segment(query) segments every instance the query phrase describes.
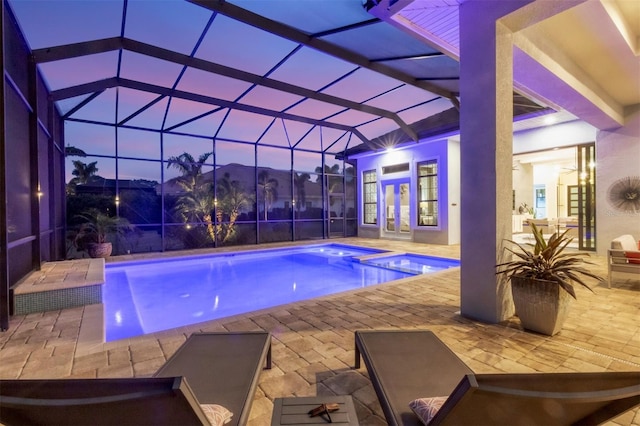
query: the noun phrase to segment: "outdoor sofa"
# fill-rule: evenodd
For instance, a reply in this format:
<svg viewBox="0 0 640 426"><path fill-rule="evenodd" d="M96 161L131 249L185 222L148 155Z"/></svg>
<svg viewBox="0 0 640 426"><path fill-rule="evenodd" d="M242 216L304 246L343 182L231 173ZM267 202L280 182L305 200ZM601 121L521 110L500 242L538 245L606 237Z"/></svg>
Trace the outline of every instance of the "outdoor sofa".
<svg viewBox="0 0 640 426"><path fill-rule="evenodd" d="M233 414L228 425L244 425L247 421L260 373L264 367L271 368L271 337L269 332L224 332L220 333L193 333L170 359L150 378L0 380L0 423L7 426L29 424L90 425L206 425L211 424L206 415L207 410L211 415L212 406L223 407Z"/></svg>
<svg viewBox="0 0 640 426"><path fill-rule="evenodd" d="M431 410L426 420L429 425L543 425L600 424L640 404L640 372L501 374L474 374L433 332L424 330L364 330L355 332L355 368L360 368L360 357L363 359L386 419L389 425L422 425L422 421L410 408L411 401L440 401L439 409Z"/></svg>
<svg viewBox="0 0 640 426"><path fill-rule="evenodd" d="M608 251L608 287L611 288L612 278L612 272L619 272L640 275L640 245L631 234L626 234L616 238L611 241L610 249Z"/></svg>

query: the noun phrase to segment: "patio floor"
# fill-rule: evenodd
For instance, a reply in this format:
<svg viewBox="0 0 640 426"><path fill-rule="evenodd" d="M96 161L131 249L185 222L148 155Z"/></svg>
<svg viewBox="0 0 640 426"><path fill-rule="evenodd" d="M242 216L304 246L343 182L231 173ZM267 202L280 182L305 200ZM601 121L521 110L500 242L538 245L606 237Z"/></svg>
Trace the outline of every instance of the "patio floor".
<svg viewBox="0 0 640 426"><path fill-rule="evenodd" d="M164 332L106 343L86 342L87 329L95 322L95 308L78 308L12 317L9 331L0 334L0 378L57 378L142 377L151 376L193 331L232 331L266 330L273 334L273 368L262 373L250 417L249 426L269 425L275 397L352 394L361 425L385 425L385 421L365 368L354 370L354 329L428 329L433 331L477 373L506 372L551 372L640 371L640 280L631 275L617 274L613 289L608 289L605 283L597 286L594 294L579 287L568 319L562 331L553 338L522 331L517 318L498 324L484 324L459 316L459 269L456 269L268 309ZM396 241L350 238L331 241L400 251L459 258L459 246L438 246ZM610 425L640 425L640 408L617 417ZM606 258L594 256L592 269L606 277Z"/></svg>

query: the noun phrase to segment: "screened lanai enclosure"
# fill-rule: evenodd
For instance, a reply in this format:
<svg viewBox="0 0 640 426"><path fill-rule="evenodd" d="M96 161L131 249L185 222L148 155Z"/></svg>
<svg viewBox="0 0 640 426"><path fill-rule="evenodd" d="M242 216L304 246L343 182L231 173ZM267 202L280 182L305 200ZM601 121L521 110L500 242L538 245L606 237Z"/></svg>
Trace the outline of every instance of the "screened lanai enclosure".
<svg viewBox="0 0 640 426"><path fill-rule="evenodd" d="M29 56L48 93L38 95L38 102L47 106L38 117L40 131L46 131L45 118L60 115L60 136L46 135L63 158L66 206L64 258L83 256L81 224L88 215L102 214L120 218L119 231L109 233L116 254L356 235L357 223L357 172L345 159L344 152L359 145L376 149L420 138L413 124L457 105L458 62L371 15L361 0L311 1L107 1L101 2L9 0L5 9L5 21L14 18L25 37L24 56ZM21 93L22 101L29 103L29 89L20 90L20 77L9 73L9 86ZM39 202L46 202L57 189L40 189ZM49 157L48 172L59 170L55 154ZM42 186L43 176L32 177Z"/></svg>
<svg viewBox="0 0 640 426"><path fill-rule="evenodd" d="M5 173L0 176L0 221L7 231L0 233L0 328L7 329L11 286L44 262L87 256L86 224L101 218L106 240L114 243L114 254L162 251L357 235L361 208L356 201L363 179L349 155L423 142L426 137L459 128L459 63L422 40L369 13L378 2L355 0L245 0L81 1L59 0L2 0L2 88L0 158ZM529 113L542 107L514 93L514 109Z"/></svg>

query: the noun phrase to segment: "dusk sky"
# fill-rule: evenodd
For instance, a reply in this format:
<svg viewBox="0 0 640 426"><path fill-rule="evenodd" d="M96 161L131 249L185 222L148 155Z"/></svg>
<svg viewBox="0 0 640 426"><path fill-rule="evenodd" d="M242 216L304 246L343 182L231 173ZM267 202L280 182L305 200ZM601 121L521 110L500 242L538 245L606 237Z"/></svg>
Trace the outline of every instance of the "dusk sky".
<svg viewBox="0 0 640 426"><path fill-rule="evenodd" d="M451 107L450 101L426 91L245 24L185 1L177 0L149 1L132 0L127 3L126 14L122 0L75 1L9 0L32 50L120 36L238 70L344 99L397 113L404 122L411 123ZM71 119L116 123L140 129L166 130L205 136L209 140L165 134L164 159L188 151L195 157L211 150L211 138L232 140L317 151L327 150L330 164L335 153L362 143L358 137L345 130L259 114L176 97L158 99L158 93L125 87L110 87L71 115ZM356 128L365 137L371 139L397 129L399 125L391 119L227 77L124 49L39 64L50 90L54 91L115 77L241 104ZM330 2L278 1L236 1L232 3L287 23L312 13L315 18L295 23L311 33L334 27L372 19L362 7L360 0L335 0ZM66 143L96 155L115 156L115 129L108 127L66 121ZM118 132L118 156L160 160L160 133L122 128ZM159 180L161 164L152 162L120 162L119 177ZM252 151L239 144L229 144L217 157L218 163L254 164ZM260 167L289 168L290 152L267 149L260 155ZM313 171L319 162L319 155L299 152L293 169ZM92 93L88 93L57 102L63 114L70 111ZM99 159L99 175L110 178L115 169L105 159ZM399 47L399 51L426 47L413 41ZM165 179L176 173L169 171ZM131 115L145 106L144 111Z"/></svg>

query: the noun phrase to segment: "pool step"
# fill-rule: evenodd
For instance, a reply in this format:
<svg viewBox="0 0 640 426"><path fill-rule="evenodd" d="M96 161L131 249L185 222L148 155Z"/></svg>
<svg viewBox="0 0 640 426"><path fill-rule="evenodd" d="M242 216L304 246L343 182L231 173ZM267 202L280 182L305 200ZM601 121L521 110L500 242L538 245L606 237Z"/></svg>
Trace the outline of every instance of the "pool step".
<svg viewBox="0 0 640 426"><path fill-rule="evenodd" d="M451 259L419 254L402 252L389 252L384 254L379 254L371 256L363 256L358 258L357 261L364 264L403 272L417 275L436 272L450 268L460 266L460 261L455 259Z"/></svg>
<svg viewBox="0 0 640 426"><path fill-rule="evenodd" d="M24 315L39 312L57 310L93 304L102 303L102 286L105 281L105 264L104 259L78 259L66 261L44 263L39 271L33 271L11 288L11 295L13 302L13 315Z"/></svg>

